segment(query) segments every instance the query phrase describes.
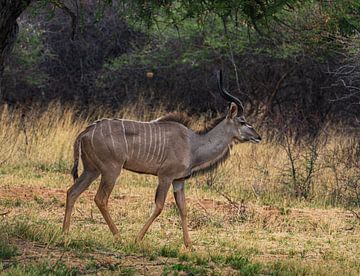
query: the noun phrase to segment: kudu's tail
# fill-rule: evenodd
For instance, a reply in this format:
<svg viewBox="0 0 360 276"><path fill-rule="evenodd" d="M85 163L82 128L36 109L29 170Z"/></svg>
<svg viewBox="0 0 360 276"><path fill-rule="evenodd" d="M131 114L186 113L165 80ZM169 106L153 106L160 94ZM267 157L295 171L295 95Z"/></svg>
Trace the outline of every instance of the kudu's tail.
<svg viewBox="0 0 360 276"><path fill-rule="evenodd" d="M74 182L75 182L78 177L78 169L80 153L81 149L80 146L82 134L82 132L76 139L74 143L73 152L74 162L72 170L72 174Z"/></svg>

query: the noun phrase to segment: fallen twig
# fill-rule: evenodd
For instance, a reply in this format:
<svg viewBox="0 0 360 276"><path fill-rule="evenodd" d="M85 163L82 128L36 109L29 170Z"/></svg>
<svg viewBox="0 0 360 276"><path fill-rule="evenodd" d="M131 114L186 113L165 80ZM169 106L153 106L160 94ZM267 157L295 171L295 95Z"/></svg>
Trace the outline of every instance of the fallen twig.
<svg viewBox="0 0 360 276"><path fill-rule="evenodd" d="M11 210L5 212L4 213L0 213L0 216L5 216L11 212Z"/></svg>
<svg viewBox="0 0 360 276"><path fill-rule="evenodd" d="M198 200L197 203L203 210L206 214L210 220L211 221L212 221L211 216L211 215L207 210L205 206Z"/></svg>
<svg viewBox="0 0 360 276"><path fill-rule="evenodd" d="M357 218L360 222L360 214L359 214L356 212L352 210L348 210L355 216L356 220Z"/></svg>

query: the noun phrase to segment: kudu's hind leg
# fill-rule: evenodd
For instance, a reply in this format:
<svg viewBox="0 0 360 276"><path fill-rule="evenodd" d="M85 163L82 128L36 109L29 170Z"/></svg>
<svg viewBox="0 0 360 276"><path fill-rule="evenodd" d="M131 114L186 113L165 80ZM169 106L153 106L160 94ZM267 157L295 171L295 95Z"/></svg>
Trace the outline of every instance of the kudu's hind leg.
<svg viewBox="0 0 360 276"><path fill-rule="evenodd" d="M168 179L159 179L159 184L156 191L155 198L155 208L152 214L139 233L136 239L136 241L141 241L146 233L148 229L155 219L159 216L163 209L167 194L168 191L172 181Z"/></svg>
<svg viewBox="0 0 360 276"><path fill-rule="evenodd" d="M186 247L189 247L191 243L190 238L188 233L187 218L187 214L185 197L184 188L184 182L182 181L175 181L173 182L174 194L175 200L178 207L181 219L181 224L182 226L184 243Z"/></svg>
<svg viewBox="0 0 360 276"><path fill-rule="evenodd" d="M110 229L113 234L114 235L118 234L118 230L109 213L108 206L108 200L116 182L116 180L120 172L119 168L116 172L102 174L101 182L99 188L95 197L95 202L103 216Z"/></svg>
<svg viewBox="0 0 360 276"><path fill-rule="evenodd" d="M69 189L68 188L66 200L65 214L63 224L63 232L68 232L70 226L70 222L72 210L77 199L89 186L98 176L99 174L98 172L89 170L84 170L84 171L81 175Z"/></svg>

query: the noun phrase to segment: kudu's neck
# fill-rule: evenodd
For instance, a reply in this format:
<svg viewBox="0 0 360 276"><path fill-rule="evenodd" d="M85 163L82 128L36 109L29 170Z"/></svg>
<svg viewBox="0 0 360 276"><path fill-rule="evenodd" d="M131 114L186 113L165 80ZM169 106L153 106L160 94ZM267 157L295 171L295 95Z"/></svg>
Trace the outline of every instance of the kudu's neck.
<svg viewBox="0 0 360 276"><path fill-rule="evenodd" d="M202 170L207 168L222 160L226 156L228 155L229 147L232 141L232 135L228 132L226 128L226 121L222 121L208 132L205 134L197 135L192 146L193 148L193 154L192 158L194 171Z"/></svg>

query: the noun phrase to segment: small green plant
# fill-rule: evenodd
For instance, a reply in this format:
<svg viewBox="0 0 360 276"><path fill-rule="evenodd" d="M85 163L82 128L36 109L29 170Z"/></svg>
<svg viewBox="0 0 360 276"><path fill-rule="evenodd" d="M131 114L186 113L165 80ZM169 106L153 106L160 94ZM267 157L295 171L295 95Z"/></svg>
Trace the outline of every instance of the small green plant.
<svg viewBox="0 0 360 276"><path fill-rule="evenodd" d="M165 246L160 249L160 255L164 257L169 257L174 258L178 257L179 253L179 249L178 248L174 248L167 246Z"/></svg>
<svg viewBox="0 0 360 276"><path fill-rule="evenodd" d="M229 265L233 268L239 271L241 275L257 275L260 271L262 266L258 263L252 263L247 257L239 255L240 254L234 254L236 255L228 256L225 260L225 264Z"/></svg>
<svg viewBox="0 0 360 276"><path fill-rule="evenodd" d="M308 275L309 273L305 268L298 266L288 263L290 264L280 262L276 262L268 265L267 264L266 270L268 271L267 274L268 275L276 276L285 275L289 276L292 275Z"/></svg>
<svg viewBox="0 0 360 276"><path fill-rule="evenodd" d="M127 268L122 268L120 271L120 275L127 276L137 275L136 274L137 270L134 268L129 267Z"/></svg>
<svg viewBox="0 0 360 276"><path fill-rule="evenodd" d="M79 271L78 270L77 268L70 268L66 266L63 262L59 261L54 264L46 263L36 263L28 265L17 264L6 271L3 275L39 275L64 276L62 275L70 276L77 275Z"/></svg>
<svg viewBox="0 0 360 276"><path fill-rule="evenodd" d="M34 200L37 204L42 205L44 204L44 198L36 196L34 196Z"/></svg>
<svg viewBox="0 0 360 276"><path fill-rule="evenodd" d="M188 262L190 259L189 255L185 253L181 253L180 255L179 253L178 259L181 261Z"/></svg>
<svg viewBox="0 0 360 276"><path fill-rule="evenodd" d="M207 265L208 263L208 259L201 256L195 255L194 260L197 265Z"/></svg>
<svg viewBox="0 0 360 276"><path fill-rule="evenodd" d="M9 259L14 256L18 255L18 249L14 246L10 244L6 238L2 237L0 237L0 260Z"/></svg>
<svg viewBox="0 0 360 276"><path fill-rule="evenodd" d="M0 205L4 206L5 207L20 207L22 206L24 202L20 199L18 198L14 200L8 199L0 199Z"/></svg>
<svg viewBox="0 0 360 276"><path fill-rule="evenodd" d="M52 172L63 173L67 173L69 172L69 168L70 166L66 160L60 159L62 160L58 160L58 162L52 164L40 163L36 165L36 168L41 171L44 172Z"/></svg>
<svg viewBox="0 0 360 276"><path fill-rule="evenodd" d="M61 243L61 239L62 235L61 233L61 229L49 223L45 220L40 220L32 221L22 217L15 222L11 224L1 225L1 227L5 227L8 231L9 235L14 236L31 241L36 241L48 244L52 244L56 245Z"/></svg>
<svg viewBox="0 0 360 276"><path fill-rule="evenodd" d="M177 275L177 272L185 272L187 276L188 275L206 275L208 274L206 269L204 268L194 266L190 264L175 264L171 266L165 266L164 270L163 271L163 275Z"/></svg>
<svg viewBox="0 0 360 276"><path fill-rule="evenodd" d="M320 142L316 139L309 144L303 147L297 144L288 137L286 137L284 147L283 147L288 157L288 162L289 166L284 170L283 175L283 182L289 193L293 196L299 199L303 199L307 200L311 198L313 190L314 180L315 175L318 170L318 163L320 147Z"/></svg>

